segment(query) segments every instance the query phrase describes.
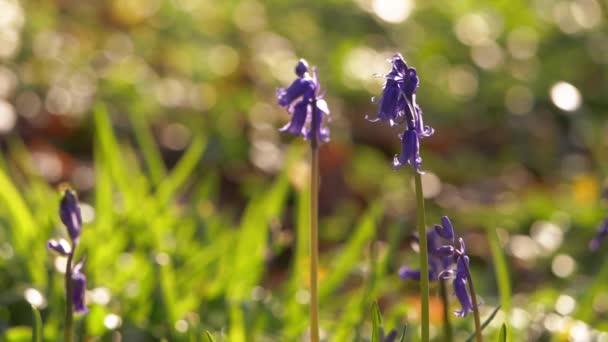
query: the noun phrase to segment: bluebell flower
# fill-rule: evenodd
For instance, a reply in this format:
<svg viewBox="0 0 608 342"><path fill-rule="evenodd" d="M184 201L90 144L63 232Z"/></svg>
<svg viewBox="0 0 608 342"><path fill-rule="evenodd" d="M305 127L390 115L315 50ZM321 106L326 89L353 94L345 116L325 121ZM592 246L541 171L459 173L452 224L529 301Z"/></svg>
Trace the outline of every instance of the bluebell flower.
<svg viewBox="0 0 608 342"><path fill-rule="evenodd" d="M442 216L441 219L441 225L435 225L434 228L435 232L440 236L445 239L452 241L454 241L454 232L452 224L450 220L447 216Z"/></svg>
<svg viewBox="0 0 608 342"><path fill-rule="evenodd" d="M456 275L453 281L454 293L461 304L462 310L456 310L455 313L458 317L464 317L470 312L474 310L470 295L467 289L467 285L468 269L469 259L466 255L458 256L457 263Z"/></svg>
<svg viewBox="0 0 608 342"><path fill-rule="evenodd" d="M401 54L395 54L391 60L392 68L390 72L384 76L386 80L383 86L383 91L379 103L379 110L375 119L366 118L370 121L374 122L379 121L387 121L391 126L400 124L405 122L408 129L413 129L417 131L421 138L429 136L433 134L433 129L428 126L424 126L422 118L422 112L416 101L416 91L420 82L416 69L412 67L408 67Z"/></svg>
<svg viewBox="0 0 608 342"><path fill-rule="evenodd" d="M404 133L400 135L402 150L401 155L395 155L392 166L395 169L399 168L404 165L408 164L414 168L417 172L421 172L420 168L422 161L419 151L419 136L417 132L413 129L407 129Z"/></svg>
<svg viewBox="0 0 608 342"><path fill-rule="evenodd" d="M590 250L595 251L599 248L600 244L608 237L608 218L602 222L599 227L594 238L590 241L589 246Z"/></svg>
<svg viewBox="0 0 608 342"><path fill-rule="evenodd" d="M47 242L47 249L51 250L61 255L66 256L70 254L72 250L72 248L68 241L64 239L52 239Z"/></svg>
<svg viewBox="0 0 608 342"><path fill-rule="evenodd" d="M386 121L392 126L405 123L405 130L400 136L402 150L401 154L395 156L393 162L393 168L399 168L404 165L408 164L418 172L421 173L420 169L422 161L419 150L419 140L432 135L435 131L429 126L425 126L423 122L422 111L416 102L416 91L420 82L417 72L414 67L408 67L401 54L397 54L391 59L392 67L390 72L384 76L386 80L383 88L383 92L379 104L379 110L375 119L371 119L366 116L366 119L373 122L380 121Z"/></svg>
<svg viewBox="0 0 608 342"><path fill-rule="evenodd" d="M72 300L74 311L74 313L80 314L84 314L88 311L85 304L86 280L86 276L82 273L83 263L82 261L74 266L72 270Z"/></svg>
<svg viewBox="0 0 608 342"><path fill-rule="evenodd" d="M291 121L279 130L285 132L298 136L303 136L305 139L325 142L329 141L329 129L323 126L324 115L329 117L330 112L327 104L320 93L320 89L318 75L314 67L311 75L306 61L301 59L295 67L296 79L288 88L281 88L277 89L276 94L279 106L285 107L292 116Z"/></svg>
<svg viewBox="0 0 608 342"><path fill-rule="evenodd" d="M66 189L60 203L59 213L61 220L67 229L69 235L71 239L74 243L77 243L81 233L82 225L82 221L81 212L76 194L72 190Z"/></svg>
<svg viewBox="0 0 608 342"><path fill-rule="evenodd" d="M428 259L429 271L429 280L434 281L438 280L442 272L443 272L451 265L452 261L451 255L445 256L437 252L440 248L440 236L434 231L427 231L427 249L429 257ZM407 266L402 266L398 272L401 279L420 280L420 269L414 269Z"/></svg>
<svg viewBox="0 0 608 342"><path fill-rule="evenodd" d="M454 292L461 305L462 309L455 311L456 316L463 317L473 310L472 300L467 288L467 284L469 276L469 257L467 256L465 244L463 238L458 239L459 247L454 246L454 230L451 222L446 215L441 218L441 225L435 225L433 230L427 231L427 248L429 257L428 261L429 267L429 281L453 279L452 284L454 288ZM420 280L420 270L402 266L399 271L399 276L403 279ZM447 244L442 244L442 239L450 242ZM456 263L456 268L452 269L454 262Z"/></svg>

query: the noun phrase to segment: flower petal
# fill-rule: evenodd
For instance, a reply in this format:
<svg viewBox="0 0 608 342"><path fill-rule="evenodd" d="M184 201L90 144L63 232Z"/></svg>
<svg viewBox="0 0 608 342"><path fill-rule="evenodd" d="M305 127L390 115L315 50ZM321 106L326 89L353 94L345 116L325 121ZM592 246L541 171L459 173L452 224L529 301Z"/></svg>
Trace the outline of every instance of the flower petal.
<svg viewBox="0 0 608 342"><path fill-rule="evenodd" d="M64 239L54 240L56 239L52 239L47 242L47 249L54 251L61 255L66 256L70 254L72 249L70 244L69 243L69 242Z"/></svg>
<svg viewBox="0 0 608 342"><path fill-rule="evenodd" d="M280 129L280 132L287 132L297 136L304 136L304 127L308 113L308 103L304 101L300 101L292 108L292 118L290 122L286 125Z"/></svg>

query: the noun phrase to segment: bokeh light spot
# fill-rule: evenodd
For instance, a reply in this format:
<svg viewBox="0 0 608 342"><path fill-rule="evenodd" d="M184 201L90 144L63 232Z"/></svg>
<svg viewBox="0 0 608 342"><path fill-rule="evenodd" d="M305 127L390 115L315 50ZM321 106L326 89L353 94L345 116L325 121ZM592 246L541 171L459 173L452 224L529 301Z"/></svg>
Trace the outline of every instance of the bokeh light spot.
<svg viewBox="0 0 608 342"><path fill-rule="evenodd" d="M553 273L558 277L562 278L566 278L570 276L575 271L576 267L576 261L571 256L564 254L559 254L553 259L551 268Z"/></svg>
<svg viewBox="0 0 608 342"><path fill-rule="evenodd" d="M550 90L550 96L553 103L559 108L565 111L571 112L577 110L580 106L582 102L582 97L579 91L576 87L571 84L566 82L560 81L552 86Z"/></svg>
<svg viewBox="0 0 608 342"><path fill-rule="evenodd" d="M374 13L381 19L387 22L392 23L398 23L402 22L407 19L413 9L414 5L411 0L374 0L372 6Z"/></svg>

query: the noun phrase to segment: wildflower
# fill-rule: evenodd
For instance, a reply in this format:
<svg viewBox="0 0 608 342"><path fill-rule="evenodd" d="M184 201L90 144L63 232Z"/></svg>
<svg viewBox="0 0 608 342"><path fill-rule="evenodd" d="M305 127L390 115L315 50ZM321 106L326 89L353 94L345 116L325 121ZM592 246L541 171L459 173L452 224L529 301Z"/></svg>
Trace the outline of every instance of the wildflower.
<svg viewBox="0 0 608 342"><path fill-rule="evenodd" d="M384 76L386 79L379 105L379 110L375 119L365 118L373 122L382 121L388 121L391 126L405 123L405 130L400 136L402 148L401 154L394 157L393 164L393 168L399 168L407 163L414 168L417 172L421 172L420 168L422 161L419 151L419 140L432 135L435 131L429 126L425 126L423 122L422 111L416 102L416 91L419 85L419 78L414 67L408 67L401 54L397 54L391 59L392 66L392 70Z"/></svg>
<svg viewBox="0 0 608 342"><path fill-rule="evenodd" d="M404 133L400 135L402 146L402 153L399 155L395 155L392 166L395 169L399 168L406 164L410 165L419 173L422 160L419 153L419 140L417 132L413 129L407 129Z"/></svg>
<svg viewBox="0 0 608 342"><path fill-rule="evenodd" d="M78 200L76 194L70 190L65 190L63 198L61 199L59 212L61 220L66 227L69 235L71 239L76 244L80 236L82 225L82 220L80 208L78 204Z"/></svg>
<svg viewBox="0 0 608 342"><path fill-rule="evenodd" d="M82 261L74 265L71 265L75 250L78 244L82 229L82 221L81 212L76 194L72 190L68 189L63 192L63 196L60 202L59 209L59 216L66 228L71 241L71 243L64 239L50 239L47 243L47 248L61 255L68 257L68 262L66 266L66 272L65 287L67 296L68 308L70 305L75 313L86 313L87 311L85 304L86 277L82 271L83 265ZM71 296L69 295L71 287ZM72 323L65 322L69 325Z"/></svg>
<svg viewBox="0 0 608 342"><path fill-rule="evenodd" d="M279 130L282 132L287 132L297 136L303 136L305 139L310 140L325 142L329 141L329 129L323 126L323 118L324 114L329 116L330 112L326 102L320 94L320 89L317 71L313 68L311 76L308 71L308 65L306 61L301 59L295 67L295 72L298 78L287 88L281 88L277 89L276 94L280 106L285 107L292 116L291 121Z"/></svg>
<svg viewBox="0 0 608 342"><path fill-rule="evenodd" d="M458 258L457 263L457 267L455 279L453 281L454 292L461 305L462 309L454 312L459 317L465 317L469 312L473 312L473 307L470 296L467 289L467 279L469 259L468 256L465 255Z"/></svg>
<svg viewBox="0 0 608 342"><path fill-rule="evenodd" d="M595 251L599 248L600 244L608 237L608 217L607 219L603 221L598 229L595 237L590 241L589 246L590 250Z"/></svg>
<svg viewBox="0 0 608 342"><path fill-rule="evenodd" d="M454 288L454 292L463 309L454 312L459 317L465 317L469 312L473 312L472 298L468 291L467 287L469 276L469 258L466 253L466 248L463 238L458 239L459 247L453 246L454 236L454 232L452 224L447 216L441 217L441 225L435 225L434 229L427 232L427 248L429 255L429 280L434 281L441 279L445 280L453 278L452 284ZM420 280L420 270L402 266L399 271L399 276L403 279L407 279ZM441 245L441 239L450 241L449 244ZM450 269L455 261L456 265L456 269Z"/></svg>
<svg viewBox="0 0 608 342"><path fill-rule="evenodd" d="M72 271L72 297L74 312L78 314L83 314L88 311L85 305L86 278L86 277L81 271L83 267L83 262L81 261L75 265Z"/></svg>
<svg viewBox="0 0 608 342"><path fill-rule="evenodd" d="M438 280L441 274L452 264L451 255L447 256L439 252L441 248L439 245L440 241L440 236L434 231L429 231L427 234L427 250L429 254L428 264L429 266L429 280L434 281ZM402 266L399 270L399 274L400 278L405 279L420 280L420 270L410 268L407 266Z"/></svg>
<svg viewBox="0 0 608 342"><path fill-rule="evenodd" d="M408 129L415 129L423 138L433 134L433 128L423 125L422 112L420 108L416 103L416 91L420 82L415 68L408 67L401 54L395 54L391 60L392 68L390 72L384 76L386 79L379 105L379 109L376 119L367 119L372 122L383 121L388 121L391 126L397 125L405 122Z"/></svg>
<svg viewBox="0 0 608 342"><path fill-rule="evenodd" d="M440 236L445 239L452 241L454 240L454 234L453 227L451 222L447 216L442 216L441 219L441 225L435 225L434 228L435 232Z"/></svg>

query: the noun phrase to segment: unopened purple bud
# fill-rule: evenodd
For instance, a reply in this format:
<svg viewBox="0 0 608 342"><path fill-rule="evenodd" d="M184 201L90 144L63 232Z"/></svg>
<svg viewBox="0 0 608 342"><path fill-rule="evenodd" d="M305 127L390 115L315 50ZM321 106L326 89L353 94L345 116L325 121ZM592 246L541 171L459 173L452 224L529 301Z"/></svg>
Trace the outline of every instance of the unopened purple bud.
<svg viewBox="0 0 608 342"><path fill-rule="evenodd" d="M78 240L81 232L82 226L82 221L81 212L76 194L71 190L65 190L65 191L60 203L60 207L59 211L60 217L63 223L67 229L71 239L75 244Z"/></svg>
<svg viewBox="0 0 608 342"><path fill-rule="evenodd" d="M71 246L68 241L64 239L54 240L56 239L52 239L47 242L47 249L51 250L61 255L66 256L70 254L71 252Z"/></svg>
<svg viewBox="0 0 608 342"><path fill-rule="evenodd" d="M73 303L74 313L79 314L83 314L88 311L85 304L86 280L86 276L81 272L82 268L82 262L75 265L72 271L72 299Z"/></svg>
<svg viewBox="0 0 608 342"><path fill-rule="evenodd" d="M438 235L444 238L445 239L452 241L454 240L454 231L451 222L447 216L442 216L441 219L442 224L440 225L435 225L434 228Z"/></svg>
<svg viewBox="0 0 608 342"><path fill-rule="evenodd" d="M420 270L416 269L412 269L406 266L402 266L399 270L399 276L401 279L405 279L420 280L420 274L421 276Z"/></svg>
<svg viewBox="0 0 608 342"><path fill-rule="evenodd" d="M302 59L301 58L296 66L295 70L296 76L303 77L304 75L308 70L308 64L306 60Z"/></svg>

